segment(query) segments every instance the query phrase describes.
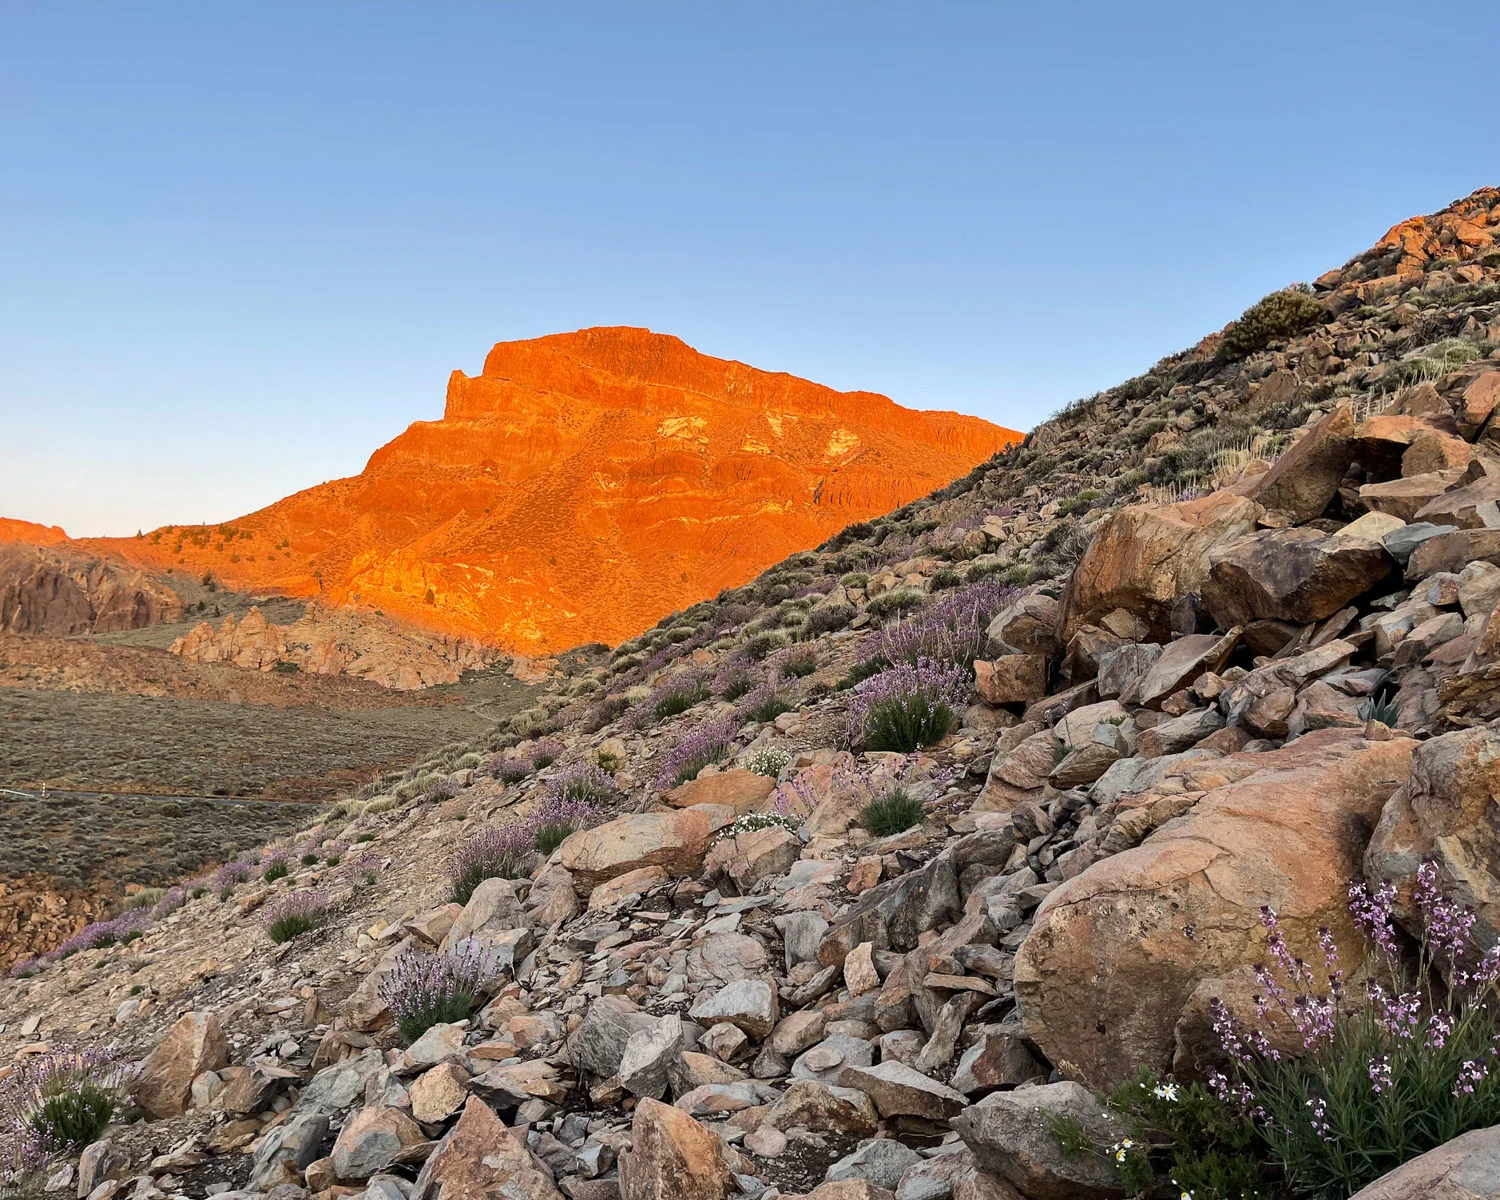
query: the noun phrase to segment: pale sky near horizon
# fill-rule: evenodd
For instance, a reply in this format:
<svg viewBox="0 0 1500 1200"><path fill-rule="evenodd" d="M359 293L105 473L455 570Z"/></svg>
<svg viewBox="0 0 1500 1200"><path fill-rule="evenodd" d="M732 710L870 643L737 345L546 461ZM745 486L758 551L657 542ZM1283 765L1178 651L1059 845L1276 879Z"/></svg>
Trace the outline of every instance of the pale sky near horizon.
<svg viewBox="0 0 1500 1200"><path fill-rule="evenodd" d="M448 2L0 3L0 515L62 525L76 537L235 517L303 487L360 470L370 452L414 420L439 417L449 370L477 372L491 343L598 324L648 325L721 357L1026 429L1078 396L1115 384L1224 324L1265 292L1341 264L1398 221L1500 180L1491 73L1477 49L1422 39L1407 7L1382 2L1254 5L1054 3L452 3Z"/></svg>

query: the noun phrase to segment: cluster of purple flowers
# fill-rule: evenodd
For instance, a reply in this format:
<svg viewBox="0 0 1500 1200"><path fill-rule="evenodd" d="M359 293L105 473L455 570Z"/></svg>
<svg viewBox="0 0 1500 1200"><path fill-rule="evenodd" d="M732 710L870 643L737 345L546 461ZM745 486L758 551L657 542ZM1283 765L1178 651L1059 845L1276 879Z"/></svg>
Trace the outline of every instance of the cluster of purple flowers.
<svg viewBox="0 0 1500 1200"><path fill-rule="evenodd" d="M151 920L156 921L162 920L184 906L189 899L187 887L182 884L171 888L166 891L151 910Z"/></svg>
<svg viewBox="0 0 1500 1200"><path fill-rule="evenodd" d="M29 1196L38 1191L42 1176L57 1160L96 1139L124 1103L135 1078L135 1068L112 1052L98 1049L56 1046L48 1052L19 1058L9 1074L0 1084L0 1195Z"/></svg>
<svg viewBox="0 0 1500 1200"><path fill-rule="evenodd" d="M91 923L55 948L49 957L55 960L64 958L75 952L112 945L130 940L142 932L151 919L150 913L144 909L127 909L118 916L106 921Z"/></svg>
<svg viewBox="0 0 1500 1200"><path fill-rule="evenodd" d="M535 853L535 834L530 822L513 821L499 827L486 827L470 838L454 857L451 867L454 901L465 905L479 884L490 878L520 879L529 874Z"/></svg>
<svg viewBox="0 0 1500 1200"><path fill-rule="evenodd" d="M341 877L351 883L372 882L382 867L382 859L378 854L367 853L343 865L340 873Z"/></svg>
<svg viewBox="0 0 1500 1200"><path fill-rule="evenodd" d="M311 890L298 890L267 906L262 917L262 927L274 942L282 943L321 924L329 906L328 898L322 892Z"/></svg>
<svg viewBox="0 0 1500 1200"><path fill-rule="evenodd" d="M452 778L445 776L434 781L425 789L420 798L420 802L426 804L435 803L444 800L456 798L462 790Z"/></svg>
<svg viewBox="0 0 1500 1200"><path fill-rule="evenodd" d="M403 1039L410 1044L435 1024L455 1022L469 1017L482 999L486 987L496 974L492 961L474 941L467 939L448 952L436 953L409 951L399 956L391 970L379 984L379 994L390 1010Z"/></svg>
<svg viewBox="0 0 1500 1200"><path fill-rule="evenodd" d="M218 867L209 878L208 883L209 888L222 898L227 897L236 885L249 879L252 873L252 865L242 860L235 860Z"/></svg>
<svg viewBox="0 0 1500 1200"><path fill-rule="evenodd" d="M625 719L631 729L646 729L669 717L683 712L711 695L711 679L703 669L691 668L673 674L657 683L649 695L630 710Z"/></svg>
<svg viewBox="0 0 1500 1200"><path fill-rule="evenodd" d="M516 751L492 756L484 769L493 777L508 785L520 782L533 772L534 767L531 758Z"/></svg>
<svg viewBox="0 0 1500 1200"><path fill-rule="evenodd" d="M752 691L762 682L762 673L750 663L738 657L732 657L719 669L713 681L713 692L721 698L732 702L738 700Z"/></svg>
<svg viewBox="0 0 1500 1200"><path fill-rule="evenodd" d="M533 769L543 769L551 765L563 752L565 748L561 742L551 737L545 737L540 740L531 748L530 759Z"/></svg>
<svg viewBox="0 0 1500 1200"><path fill-rule="evenodd" d="M703 723L679 741L665 757L656 779L658 789L664 791L695 778L707 764L721 762L729 757L738 725L734 718Z"/></svg>
<svg viewBox="0 0 1500 1200"><path fill-rule="evenodd" d="M971 686L967 670L957 664L922 658L913 663L898 662L857 685L850 701L850 743L867 742L871 749L909 752L940 740L951 728L957 714L970 700Z"/></svg>
<svg viewBox="0 0 1500 1200"><path fill-rule="evenodd" d="M752 722L763 723L774 720L777 716L796 707L775 684L766 681L745 695L736 707L736 719L742 723Z"/></svg>
<svg viewBox="0 0 1500 1200"><path fill-rule="evenodd" d="M967 671L983 653L987 637L987 627L996 614L1021 593L991 577L958 589L927 605L911 616L884 628L863 646L861 658L864 662L905 663L915 666L923 660L961 665Z"/></svg>

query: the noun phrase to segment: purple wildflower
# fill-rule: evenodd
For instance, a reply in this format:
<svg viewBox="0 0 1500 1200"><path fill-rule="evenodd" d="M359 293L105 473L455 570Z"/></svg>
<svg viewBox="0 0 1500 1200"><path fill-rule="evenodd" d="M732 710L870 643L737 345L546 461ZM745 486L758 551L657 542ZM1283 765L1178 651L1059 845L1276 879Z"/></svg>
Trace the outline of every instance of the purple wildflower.
<svg viewBox="0 0 1500 1200"><path fill-rule="evenodd" d="M274 942L281 943L317 927L325 917L328 907L328 898L319 891L299 890L291 893L266 908L262 918L262 927Z"/></svg>
<svg viewBox="0 0 1500 1200"><path fill-rule="evenodd" d="M184 906L188 900L188 893L185 886L175 886L163 894L151 911L152 920L159 921L164 919Z"/></svg>
<svg viewBox="0 0 1500 1200"><path fill-rule="evenodd" d="M451 868L454 901L466 905L479 884L490 878L517 879L530 874L534 853L534 831L530 822L512 821L501 827L486 827L470 838L454 857Z"/></svg>
<svg viewBox="0 0 1500 1200"><path fill-rule="evenodd" d="M731 718L700 725L680 741L666 756L657 777L658 790L665 791L697 777L698 773L708 764L721 762L729 757L736 731L736 722Z"/></svg>
<svg viewBox="0 0 1500 1200"><path fill-rule="evenodd" d="M1373 1091L1377 1096L1392 1085L1392 1077L1389 1056L1382 1056L1370 1061L1367 1069Z"/></svg>
<svg viewBox="0 0 1500 1200"><path fill-rule="evenodd" d="M566 802L582 805L585 815L592 815L592 806L605 800L616 793L617 789L613 777L597 765L580 763L566 768L548 783L543 810L550 804Z"/></svg>
<svg viewBox="0 0 1500 1200"><path fill-rule="evenodd" d="M889 626L868 641L861 656L863 661L877 660L889 664L904 663L917 667L921 660L957 664L968 670L985 649L988 625L998 612L1020 594L1017 588L1008 587L991 577L955 590L935 602L930 602L916 613Z"/></svg>
<svg viewBox="0 0 1500 1200"><path fill-rule="evenodd" d="M446 953L407 952L398 957L392 969L380 983L379 994L391 1011L403 1040L410 1044L435 1024L456 1022L468 1018L479 1004L485 988L496 973L495 965L474 941L466 940Z"/></svg>
<svg viewBox="0 0 1500 1200"><path fill-rule="evenodd" d="M1348 890L1349 910L1356 925L1377 947L1388 960L1396 961L1400 954L1393 918L1393 910L1396 893L1394 884L1387 879L1372 893L1362 880L1353 881Z"/></svg>
<svg viewBox="0 0 1500 1200"><path fill-rule="evenodd" d="M128 941L141 934L143 927L150 923L150 914L143 909L129 909L111 920L91 923L55 948L51 956L55 959L61 959L79 951L104 947Z"/></svg>
<svg viewBox="0 0 1500 1200"><path fill-rule="evenodd" d="M921 659L914 665L903 662L888 668L858 685L850 702L850 742L866 742L870 749L909 752L937 742L951 730L958 710L968 703L971 691L967 673L962 667Z"/></svg>
<svg viewBox="0 0 1500 1200"><path fill-rule="evenodd" d="M382 867L382 860L379 855L372 853L366 853L344 866L340 873L342 877L353 883L363 882L368 883L372 882Z"/></svg>
<svg viewBox="0 0 1500 1200"><path fill-rule="evenodd" d="M1452 1093L1456 1098L1465 1095L1473 1095L1477 1084L1483 1081L1489 1072L1485 1064L1471 1060L1465 1060L1461 1065L1457 1078L1456 1085Z"/></svg>
<svg viewBox="0 0 1500 1200"><path fill-rule="evenodd" d="M210 876L208 887L222 898L226 898L236 885L250 878L252 871L249 864L239 860L222 865Z"/></svg>

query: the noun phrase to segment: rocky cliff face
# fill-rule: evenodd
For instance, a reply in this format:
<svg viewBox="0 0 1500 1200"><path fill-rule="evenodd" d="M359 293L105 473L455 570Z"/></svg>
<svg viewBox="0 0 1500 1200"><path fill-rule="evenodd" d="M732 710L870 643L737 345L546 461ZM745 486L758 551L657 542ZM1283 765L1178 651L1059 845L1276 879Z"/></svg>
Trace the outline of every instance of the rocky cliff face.
<svg viewBox="0 0 1500 1200"><path fill-rule="evenodd" d="M138 564L210 571L232 585L372 607L427 628L479 637L519 651L548 651L592 641L618 642L675 609L745 581L770 564L860 519L889 510L947 482L1020 437L1012 432L960 414L909 411L878 394L840 392L797 378L702 355L675 338L633 328L600 328L495 346L478 377L453 373L442 420L419 422L373 454L361 475L314 487L226 526L158 529L146 538L90 542L91 548Z"/></svg>
<svg viewBox="0 0 1500 1200"><path fill-rule="evenodd" d="M0 632L62 635L113 632L179 619L184 607L175 592L143 570L95 556L86 556L62 547L16 543L0 545Z"/></svg>
<svg viewBox="0 0 1500 1200"><path fill-rule="evenodd" d="M289 625L268 622L256 606L238 622L231 614L216 628L204 621L173 643L170 651L191 661L228 663L253 670L270 671L284 665L317 675L350 675L402 691L458 681L464 671L488 666L498 656L483 644L467 638L419 634L383 618L313 605L301 619Z"/></svg>

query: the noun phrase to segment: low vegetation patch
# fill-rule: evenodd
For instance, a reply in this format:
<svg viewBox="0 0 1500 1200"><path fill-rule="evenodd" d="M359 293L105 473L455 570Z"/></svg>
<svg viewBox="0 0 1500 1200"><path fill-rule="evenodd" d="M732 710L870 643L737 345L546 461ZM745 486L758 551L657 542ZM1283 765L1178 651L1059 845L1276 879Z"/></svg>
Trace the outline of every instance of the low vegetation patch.
<svg viewBox="0 0 1500 1200"><path fill-rule="evenodd" d="M895 664L857 685L851 703L850 741L873 750L909 753L937 743L957 725L958 713L968 703L970 690L967 674L959 667L924 659L915 664Z"/></svg>
<svg viewBox="0 0 1500 1200"><path fill-rule="evenodd" d="M262 921L263 928L272 941L278 944L284 943L321 925L329 908L327 898L320 892L306 890L294 892L268 907Z"/></svg>
<svg viewBox="0 0 1500 1200"><path fill-rule="evenodd" d="M530 824L514 821L500 827L487 827L476 834L462 847L453 860L451 871L453 901L466 905L479 884L490 878L519 879L529 875L535 846L535 834Z"/></svg>
<svg viewBox="0 0 1500 1200"><path fill-rule="evenodd" d="M434 1025L466 1020L481 1006L487 985L494 973L481 949L471 941L466 941L453 950L443 953L409 951L398 957L391 971L380 984L379 993L391 1012L402 1041L408 1046Z"/></svg>

